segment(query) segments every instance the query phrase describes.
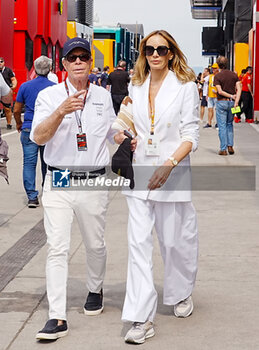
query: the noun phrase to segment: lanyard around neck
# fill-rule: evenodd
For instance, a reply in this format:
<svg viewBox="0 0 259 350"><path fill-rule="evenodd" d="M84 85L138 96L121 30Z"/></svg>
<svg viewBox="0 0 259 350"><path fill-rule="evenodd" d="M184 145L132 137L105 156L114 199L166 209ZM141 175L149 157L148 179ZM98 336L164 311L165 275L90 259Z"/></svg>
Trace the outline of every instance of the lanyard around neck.
<svg viewBox="0 0 259 350"><path fill-rule="evenodd" d="M86 93L84 99L84 106L82 110L80 110L80 116L78 112L79 111L74 111L78 127L79 133L82 133L82 114L85 106L86 100L86 99L88 92L90 84L90 83L89 79L87 82ZM66 79L65 82L65 87L68 97L69 95L69 90Z"/></svg>
<svg viewBox="0 0 259 350"><path fill-rule="evenodd" d="M151 124L150 131L150 135L154 135L154 131L155 119L155 107L153 108L152 106L150 94L150 90L149 92L149 100L150 116Z"/></svg>

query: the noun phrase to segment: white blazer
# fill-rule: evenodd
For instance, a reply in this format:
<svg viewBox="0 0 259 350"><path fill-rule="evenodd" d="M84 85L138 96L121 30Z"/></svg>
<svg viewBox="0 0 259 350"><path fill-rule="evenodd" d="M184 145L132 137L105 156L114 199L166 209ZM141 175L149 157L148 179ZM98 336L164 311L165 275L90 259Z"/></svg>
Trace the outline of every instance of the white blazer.
<svg viewBox="0 0 259 350"><path fill-rule="evenodd" d="M150 74L142 86L134 86L130 84L129 89L129 94L133 102L133 114L134 122L137 133L137 147L133 157L133 161L135 185L134 190L127 191L123 191L124 194L137 197L143 199L172 202L179 201L191 201L191 193L190 162L189 155L184 159L174 168L165 184L159 189L151 191L147 190L148 181L154 171L156 166L163 164L174 152L180 145L184 141L191 141L193 145L192 149L194 152L197 148L199 133L199 98L197 88L195 82L181 83L173 72L169 71L155 99L155 125L154 132L160 141L160 156L145 156L145 136L150 133L151 121L149 117L149 96Z"/></svg>

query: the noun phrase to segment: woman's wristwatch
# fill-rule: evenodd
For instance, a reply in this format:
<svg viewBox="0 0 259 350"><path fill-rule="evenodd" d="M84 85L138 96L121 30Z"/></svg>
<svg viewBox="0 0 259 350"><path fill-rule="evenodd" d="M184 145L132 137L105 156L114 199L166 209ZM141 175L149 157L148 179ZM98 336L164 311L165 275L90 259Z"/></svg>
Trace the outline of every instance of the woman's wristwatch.
<svg viewBox="0 0 259 350"><path fill-rule="evenodd" d="M169 157L168 159L170 160L173 166L177 166L178 162L174 157Z"/></svg>

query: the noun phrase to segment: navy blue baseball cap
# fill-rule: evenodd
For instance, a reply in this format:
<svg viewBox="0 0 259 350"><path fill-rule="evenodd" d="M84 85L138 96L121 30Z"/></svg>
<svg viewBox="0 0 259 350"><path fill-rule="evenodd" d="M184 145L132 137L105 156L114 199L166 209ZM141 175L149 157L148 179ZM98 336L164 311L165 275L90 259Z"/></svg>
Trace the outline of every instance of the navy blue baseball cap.
<svg viewBox="0 0 259 350"><path fill-rule="evenodd" d="M82 48L91 53L91 50L89 42L85 39L78 37L76 37L69 40L64 44L63 51L63 55L64 57L68 55L68 53L72 51L73 49L78 48Z"/></svg>

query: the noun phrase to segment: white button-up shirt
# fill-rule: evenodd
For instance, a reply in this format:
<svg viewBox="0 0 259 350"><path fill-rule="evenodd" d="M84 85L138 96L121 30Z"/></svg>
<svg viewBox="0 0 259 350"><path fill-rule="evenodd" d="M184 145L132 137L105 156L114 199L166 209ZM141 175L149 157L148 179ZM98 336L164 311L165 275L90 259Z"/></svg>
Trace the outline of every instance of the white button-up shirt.
<svg viewBox="0 0 259 350"><path fill-rule="evenodd" d="M6 83L1 73L0 76L0 99L3 96L9 95L8 94L10 90L9 86Z"/></svg>
<svg viewBox="0 0 259 350"><path fill-rule="evenodd" d="M113 107L111 97L109 92L101 87L90 84L84 108L82 112L78 111L79 116L81 113L82 132L86 133L87 145L88 149L85 151L78 151L76 136L79 132L78 126L75 113L65 115L55 134L46 144L44 152L44 159L47 165L59 168L69 168L73 169L85 167L89 169L99 169L109 164L109 151L106 142L107 137L114 144L113 137L117 131L112 130L111 126L116 116ZM68 96L64 83L49 87L41 91L38 96L35 105L35 110L30 137L34 142L34 131L36 127L53 113ZM69 96L77 92L67 78L67 83L69 90Z"/></svg>

